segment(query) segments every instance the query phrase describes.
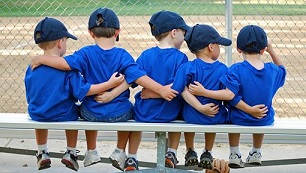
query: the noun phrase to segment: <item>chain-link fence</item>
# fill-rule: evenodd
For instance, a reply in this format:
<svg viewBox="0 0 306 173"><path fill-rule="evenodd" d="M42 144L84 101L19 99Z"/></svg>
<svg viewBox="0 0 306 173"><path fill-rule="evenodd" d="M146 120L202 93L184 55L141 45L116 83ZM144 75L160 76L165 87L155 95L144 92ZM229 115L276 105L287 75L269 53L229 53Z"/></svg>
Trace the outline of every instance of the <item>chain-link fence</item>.
<svg viewBox="0 0 306 173"><path fill-rule="evenodd" d="M142 51L157 44L156 40L151 36L148 21L152 14L163 9L173 11L181 14L189 25L193 25L197 23L203 23L212 25L223 35L233 39L233 47L221 50L220 61L229 64L242 60L236 50L236 37L239 30L247 24L254 24L259 25L267 31L268 36L275 46L276 51L282 59L287 69L288 74L285 86L279 90L274 99L274 105L278 117L296 117L301 119L306 117L306 95L305 91L306 57L306 0L229 0L225 1L209 0L170 0L166 1L160 0L49 0L2 0L0 4L0 25L1 29L0 60L0 112L26 112L27 105L25 99L25 95L23 79L25 70L32 57L42 52L33 41L33 30L38 21L47 16L51 16L64 22L71 32L79 38L77 41L68 41L68 55L83 46L94 43L87 32L87 25L89 14L99 7L107 7L112 9L118 14L121 24L121 30L120 41L117 46L123 47L129 51L136 60ZM191 59L195 59L184 44L181 49ZM270 56L265 56L264 61L271 61ZM137 90L133 90L131 98Z"/></svg>

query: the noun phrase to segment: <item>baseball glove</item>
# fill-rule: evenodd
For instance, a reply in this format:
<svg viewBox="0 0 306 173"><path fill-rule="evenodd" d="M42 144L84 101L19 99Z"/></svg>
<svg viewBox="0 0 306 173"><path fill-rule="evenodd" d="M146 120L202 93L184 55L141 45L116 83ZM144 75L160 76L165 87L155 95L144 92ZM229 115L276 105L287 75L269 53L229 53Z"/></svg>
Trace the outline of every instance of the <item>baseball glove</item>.
<svg viewBox="0 0 306 173"><path fill-rule="evenodd" d="M229 173L230 171L230 167L228 165L228 161L216 159L214 160L213 161L212 166L212 170L206 169L205 173Z"/></svg>

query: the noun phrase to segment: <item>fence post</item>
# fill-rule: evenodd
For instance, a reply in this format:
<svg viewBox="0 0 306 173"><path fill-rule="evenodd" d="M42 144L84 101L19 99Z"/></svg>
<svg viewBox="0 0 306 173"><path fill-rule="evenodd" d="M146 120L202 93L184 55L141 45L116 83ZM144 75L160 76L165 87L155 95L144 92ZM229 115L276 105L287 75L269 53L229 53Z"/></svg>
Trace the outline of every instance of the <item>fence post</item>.
<svg viewBox="0 0 306 173"><path fill-rule="evenodd" d="M232 0L226 0L225 3L225 27L226 37L231 40L232 40ZM232 45L225 47L225 53L226 65L229 66L232 64Z"/></svg>

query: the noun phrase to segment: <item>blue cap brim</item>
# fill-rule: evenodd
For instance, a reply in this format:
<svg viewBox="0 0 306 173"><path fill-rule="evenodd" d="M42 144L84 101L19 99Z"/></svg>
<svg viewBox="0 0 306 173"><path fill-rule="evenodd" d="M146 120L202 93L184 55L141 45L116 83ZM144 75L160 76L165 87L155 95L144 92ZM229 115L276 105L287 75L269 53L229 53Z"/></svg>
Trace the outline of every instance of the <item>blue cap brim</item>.
<svg viewBox="0 0 306 173"><path fill-rule="evenodd" d="M233 42L229 39L222 37L221 37L215 42L217 43L224 46L230 46L232 43Z"/></svg>
<svg viewBox="0 0 306 173"><path fill-rule="evenodd" d="M67 32L67 35L65 35L69 38L73 39L74 40L78 40L76 39L78 38L73 35Z"/></svg>

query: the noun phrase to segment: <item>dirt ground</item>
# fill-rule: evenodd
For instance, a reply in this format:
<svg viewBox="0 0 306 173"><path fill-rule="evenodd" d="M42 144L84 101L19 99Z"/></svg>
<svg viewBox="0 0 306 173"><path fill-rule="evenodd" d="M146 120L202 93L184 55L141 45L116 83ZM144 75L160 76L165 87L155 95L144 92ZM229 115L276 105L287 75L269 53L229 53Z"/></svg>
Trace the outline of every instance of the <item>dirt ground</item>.
<svg viewBox="0 0 306 173"><path fill-rule="evenodd" d="M254 24L262 26L275 46L276 50L282 58L288 72L287 79L285 86L279 90L274 99L274 106L278 117L289 117L306 118L306 96L304 86L306 86L305 78L306 70L306 51L305 47L306 37L306 26L304 22L306 20L306 16L233 16L233 24L232 34L233 41L232 50L232 63L242 60L235 48L236 44L235 39L240 28L245 25L250 24ZM1 27L0 37L1 41L0 48L0 93L1 91L0 108L0 112L26 112L27 105L25 99L24 85L23 80L25 70L32 57L40 53L39 49L35 44L33 38L33 31L37 22L42 19L41 17L33 18L24 17L20 18L0 18ZM148 24L149 16L119 16L121 23L121 29L120 40L117 45L126 48L136 60L143 50L156 45L156 42L151 35ZM54 17L62 20L72 33L78 37L77 41L68 40L68 49L67 54L70 54L81 47L93 43L87 32L87 23L88 17L71 16L73 17ZM212 25L224 36L226 36L224 16L184 16L184 18L189 25L193 25L197 23L203 23ZM190 60L195 59L184 43L183 47L181 48L182 52L186 53ZM220 61L225 62L224 48L221 48L221 52ZM263 61L272 61L269 57L265 56ZM137 90L132 91L133 96Z"/></svg>

